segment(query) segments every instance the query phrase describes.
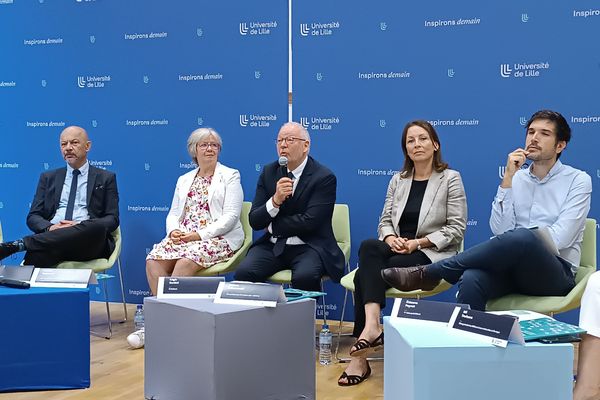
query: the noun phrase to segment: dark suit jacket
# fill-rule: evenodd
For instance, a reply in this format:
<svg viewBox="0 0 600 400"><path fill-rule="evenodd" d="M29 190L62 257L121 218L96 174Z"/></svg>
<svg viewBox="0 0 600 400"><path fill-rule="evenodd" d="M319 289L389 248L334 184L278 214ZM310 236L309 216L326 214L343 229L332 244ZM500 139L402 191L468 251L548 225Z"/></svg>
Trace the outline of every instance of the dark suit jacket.
<svg viewBox="0 0 600 400"><path fill-rule="evenodd" d="M87 206L90 219L96 221L106 228L107 234L107 241L111 251L115 248L110 233L119 226L118 192L115 173L97 168L90 165L88 173L87 190ZM44 232L48 227L52 225L51 220L57 211L66 174L66 167L41 173L37 188L27 219L27 225L33 232L38 233Z"/></svg>
<svg viewBox="0 0 600 400"><path fill-rule="evenodd" d="M272 197L275 192L277 182L282 176L281 168L276 161L265 166L259 178L255 195L249 217L250 224L254 230L265 230L271 222L274 237L286 237L297 236L318 253L329 276L334 282L339 282L344 270L344 257L334 237L331 220L336 199L336 177L330 170L313 159L309 157L305 168L299 180L293 196L283 203L276 217L272 218L266 208L266 202ZM263 242L272 237L268 232L254 244Z"/></svg>

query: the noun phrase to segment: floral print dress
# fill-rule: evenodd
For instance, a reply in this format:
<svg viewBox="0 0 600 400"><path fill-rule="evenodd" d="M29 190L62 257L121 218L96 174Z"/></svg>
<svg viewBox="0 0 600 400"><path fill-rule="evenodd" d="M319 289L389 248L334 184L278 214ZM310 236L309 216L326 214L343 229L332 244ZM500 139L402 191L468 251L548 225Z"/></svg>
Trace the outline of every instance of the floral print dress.
<svg viewBox="0 0 600 400"><path fill-rule="evenodd" d="M201 266L207 268L217 263L225 261L231 257L234 253L225 239L221 236L178 244L173 243L168 236L159 243L154 245L152 251L148 254L147 259L160 260L171 260L185 258L192 260ZM208 192L213 176L203 177L196 175L188 193L184 209L184 214L179 228L183 233L197 232L212 222L208 201Z"/></svg>

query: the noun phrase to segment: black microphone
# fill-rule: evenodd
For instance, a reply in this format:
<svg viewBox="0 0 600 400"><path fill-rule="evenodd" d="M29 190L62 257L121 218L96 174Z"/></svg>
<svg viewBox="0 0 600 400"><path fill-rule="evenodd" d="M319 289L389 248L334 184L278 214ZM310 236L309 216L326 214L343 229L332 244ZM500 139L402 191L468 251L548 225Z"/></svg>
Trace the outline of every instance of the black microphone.
<svg viewBox="0 0 600 400"><path fill-rule="evenodd" d="M287 157L283 156L281 156L278 161L279 164L281 168L282 177L287 177L288 175L287 167L288 165L288 161Z"/></svg>
<svg viewBox="0 0 600 400"><path fill-rule="evenodd" d="M30 283L25 281L11 279L5 278L0 278L0 285L15 288L23 289L27 289L30 287Z"/></svg>

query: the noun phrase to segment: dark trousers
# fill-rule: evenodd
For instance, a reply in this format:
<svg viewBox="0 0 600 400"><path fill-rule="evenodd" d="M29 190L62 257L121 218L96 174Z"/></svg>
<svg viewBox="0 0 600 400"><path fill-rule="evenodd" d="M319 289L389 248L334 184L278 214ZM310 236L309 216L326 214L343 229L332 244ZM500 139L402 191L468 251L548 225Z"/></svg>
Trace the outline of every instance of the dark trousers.
<svg viewBox="0 0 600 400"><path fill-rule="evenodd" d="M370 303L379 303L382 309L384 308L386 303L385 292L390 286L381 278L381 270L390 267L405 267L428 264L432 262L422 251L416 251L410 254L400 254L392 252L391 247L384 242L376 239L367 239L361 243L359 251L359 269L356 271L354 279L355 288L354 297L355 303L354 307L355 317L353 336L359 337L365 326L365 304Z"/></svg>
<svg viewBox="0 0 600 400"><path fill-rule="evenodd" d="M487 301L511 293L517 293L536 296L565 296L575 285L570 263L550 253L543 244L529 229L519 228L495 237L454 256L431 264L425 272L432 277L441 278L453 284L458 282L459 290L457 297L458 301L469 305L476 310L485 310Z"/></svg>
<svg viewBox="0 0 600 400"><path fill-rule="evenodd" d="M102 225L92 220L84 221L74 226L36 234L24 237L23 240L25 246L26 252L24 259L24 265L32 265L36 267L51 267L63 261L87 261L99 258L108 258L111 251L107 241L107 235L106 228Z"/></svg>
<svg viewBox="0 0 600 400"><path fill-rule="evenodd" d="M281 256L275 257L273 253L273 244L267 240L253 246L235 271L234 280L257 282L265 282L267 278L279 271L286 269L291 269L292 273L292 287L303 290L312 291L320 291L321 287L321 278L325 273L325 269L318 253L308 245L286 245L284 250Z"/></svg>

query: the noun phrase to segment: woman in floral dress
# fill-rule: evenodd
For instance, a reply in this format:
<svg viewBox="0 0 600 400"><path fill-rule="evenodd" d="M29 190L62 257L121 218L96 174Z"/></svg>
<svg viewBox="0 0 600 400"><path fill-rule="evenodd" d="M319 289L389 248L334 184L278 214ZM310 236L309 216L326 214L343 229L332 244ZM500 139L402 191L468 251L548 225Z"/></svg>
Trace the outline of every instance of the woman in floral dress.
<svg viewBox="0 0 600 400"><path fill-rule="evenodd" d="M149 285L153 294L157 293L158 278L162 276L192 276L200 270L229 259L243 244L244 234L240 221L240 215L243 199L243 194L238 171L220 164L217 160L223 143L218 133L210 128L200 128L191 133L187 141L188 153L199 167L179 177L171 207L166 222L166 237L153 247L146 260L146 269Z"/></svg>

